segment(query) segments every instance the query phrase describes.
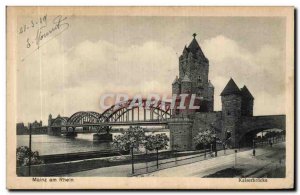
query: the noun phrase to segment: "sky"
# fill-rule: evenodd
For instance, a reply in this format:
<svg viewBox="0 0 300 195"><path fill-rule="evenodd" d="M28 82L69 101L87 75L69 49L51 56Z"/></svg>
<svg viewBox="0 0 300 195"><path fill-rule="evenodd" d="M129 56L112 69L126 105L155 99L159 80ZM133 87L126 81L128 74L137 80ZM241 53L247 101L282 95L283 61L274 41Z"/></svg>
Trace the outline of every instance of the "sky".
<svg viewBox="0 0 300 195"><path fill-rule="evenodd" d="M171 95L171 85L179 71L178 59L182 52L183 48L191 42L193 33L197 33L197 40L204 53L209 60L209 78L215 87L215 111L221 110L221 101L220 94L231 77L241 89L245 84L254 97L254 115L285 114L285 108L285 19L278 17L169 17L107 16L103 17L93 16L88 17L80 16L71 16L62 22L69 24L65 31L55 30L40 41L40 48L36 49L35 39L39 28L34 25L18 35L18 53L17 76L17 122L31 122L35 120L42 120L45 125L50 113L55 117L59 114L63 116L69 116L78 111L91 111L102 112L99 105L101 95L108 93L126 93L130 95L141 94L146 96L150 93L155 93ZM25 25L30 26L32 20L39 22L39 18L29 18L23 17L18 19L18 29ZM53 27L54 17L47 16L47 26L44 32Z"/></svg>

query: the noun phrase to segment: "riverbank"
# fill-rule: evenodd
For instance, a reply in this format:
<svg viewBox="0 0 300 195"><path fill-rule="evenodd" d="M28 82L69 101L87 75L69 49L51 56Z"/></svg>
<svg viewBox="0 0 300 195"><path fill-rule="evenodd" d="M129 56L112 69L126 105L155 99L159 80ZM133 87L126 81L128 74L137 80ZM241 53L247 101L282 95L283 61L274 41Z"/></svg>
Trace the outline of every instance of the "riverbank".
<svg viewBox="0 0 300 195"><path fill-rule="evenodd" d="M44 155L40 156L40 159L45 163L43 164L57 163L74 161L90 159L96 158L100 158L107 157L124 155L129 154L129 152L125 152L121 153L115 150L103 150L99 151L94 151L84 152L70 153L60 154Z"/></svg>
<svg viewBox="0 0 300 195"><path fill-rule="evenodd" d="M114 156L97 158L93 158L78 160L63 162L51 163L36 165L31 165L31 176L50 176L70 174L72 173L90 170L107 167L112 167L122 165L131 164L131 155L123 155L119 153ZM175 153L171 151L163 151L159 153L159 160L165 159L176 158L184 156L193 155L198 155L203 153L203 151L191 151L181 152ZM156 160L156 153L150 153L148 154L138 154L134 155L134 163L142 163L154 161ZM17 167L17 176L28 176L29 172L29 169L26 165L21 167ZM72 154L75 156L77 155Z"/></svg>

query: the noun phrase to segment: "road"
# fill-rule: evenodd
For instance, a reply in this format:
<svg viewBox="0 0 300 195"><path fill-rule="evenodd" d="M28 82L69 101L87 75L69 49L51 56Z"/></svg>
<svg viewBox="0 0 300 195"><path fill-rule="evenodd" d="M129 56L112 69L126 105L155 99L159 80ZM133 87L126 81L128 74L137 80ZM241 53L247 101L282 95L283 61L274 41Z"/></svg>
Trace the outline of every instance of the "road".
<svg viewBox="0 0 300 195"><path fill-rule="evenodd" d="M133 176L131 173L131 164L101 168L90 170L67 174L62 176L77 177L128 177L132 176L145 177L203 177L216 172L233 166L238 167L244 170L243 174L248 174L266 165L270 164L270 159L265 159L261 157L268 156L277 156L275 154L278 150L278 148L284 148L284 144L278 144L271 148L270 147L264 148L260 148L256 149L256 155L255 159L252 155L252 150L248 150L244 151L242 149L236 154L237 158L236 165L235 164L235 155L234 150L227 150L225 155L223 151L218 151L218 157L209 157L209 154L205 159L203 154L191 155L182 157L166 159L159 161L159 169L156 168L156 161L152 161L147 163L138 163L134 165L135 169L135 173Z"/></svg>
<svg viewBox="0 0 300 195"><path fill-rule="evenodd" d="M286 154L281 151L285 150L285 143L275 144L271 149L271 147L261 148L256 149L256 155L257 156L253 157L252 150L245 151L237 153L236 157L235 159L235 154L228 155L210 159L186 165L171 168L147 174L141 176L148 177L201 177L208 176L217 172L225 169L234 167L242 170L242 175L250 177L253 176L260 177L257 173L265 170L271 166L279 164L279 159L283 159ZM263 175L264 173L260 174Z"/></svg>

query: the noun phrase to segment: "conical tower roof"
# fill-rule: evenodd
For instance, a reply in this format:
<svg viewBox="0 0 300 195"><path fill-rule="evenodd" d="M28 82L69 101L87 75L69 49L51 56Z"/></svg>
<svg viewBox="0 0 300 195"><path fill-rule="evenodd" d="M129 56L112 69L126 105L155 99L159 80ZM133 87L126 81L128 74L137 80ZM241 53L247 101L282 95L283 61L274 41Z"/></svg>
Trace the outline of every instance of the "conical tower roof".
<svg viewBox="0 0 300 195"><path fill-rule="evenodd" d="M198 54L202 60L208 62L208 61L203 52L195 37L196 37L196 33L194 33L193 36L194 38L193 39L187 48L184 48L184 52L186 49L187 51L192 53L193 54Z"/></svg>
<svg viewBox="0 0 300 195"><path fill-rule="evenodd" d="M201 49L196 39L195 40L195 36L192 41L189 45L188 47L189 51L192 51L190 52L195 53L199 50L201 50Z"/></svg>
<svg viewBox="0 0 300 195"><path fill-rule="evenodd" d="M241 93L240 89L238 87L232 78L231 78L225 87L221 94L221 96L232 95L232 94L236 94L240 95Z"/></svg>
<svg viewBox="0 0 300 195"><path fill-rule="evenodd" d="M172 84L174 84L179 83L178 76L176 76L176 77Z"/></svg>
<svg viewBox="0 0 300 195"><path fill-rule="evenodd" d="M255 99L254 98L246 86L244 86L241 90L241 92L243 96L251 99Z"/></svg>
<svg viewBox="0 0 300 195"><path fill-rule="evenodd" d="M188 52L188 50L186 46L186 44L183 50L183 54L185 52Z"/></svg>

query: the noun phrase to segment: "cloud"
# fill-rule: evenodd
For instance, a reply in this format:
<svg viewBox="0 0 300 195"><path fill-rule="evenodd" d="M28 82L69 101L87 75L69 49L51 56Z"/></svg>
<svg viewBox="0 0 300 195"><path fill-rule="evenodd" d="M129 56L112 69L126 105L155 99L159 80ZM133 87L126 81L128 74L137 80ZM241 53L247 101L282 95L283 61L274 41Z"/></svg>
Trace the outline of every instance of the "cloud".
<svg viewBox="0 0 300 195"><path fill-rule="evenodd" d="M19 79L19 88L20 100L18 111L20 120L33 120L36 118L41 118L46 119L49 113L65 115L70 115L77 111L84 110L90 110L99 111L99 100L101 95L105 93L126 93L133 96L138 92L145 96L150 93L171 94L171 84L177 72L178 63L175 51L170 47L154 41L145 42L140 45L133 45L126 47L119 46L109 42L102 40L96 42L86 41L79 43L71 49L67 50L63 47L63 43L57 39L53 39L50 43L25 61L20 70ZM29 110L33 110L41 115L30 116L25 114ZM36 104L31 104L32 99Z"/></svg>
<svg viewBox="0 0 300 195"><path fill-rule="evenodd" d="M220 111L221 107L221 103L219 95L231 77L235 80L240 89L244 84L248 87L255 98L255 105L254 110L256 114L281 114L285 112L284 108L285 84L285 59L284 52L270 45L263 45L256 51L251 51L243 47L237 42L222 35L220 35L213 38L206 40L201 44L203 50L210 62L210 77L215 87L215 108ZM277 105L272 105L276 103L277 101Z"/></svg>
<svg viewBox="0 0 300 195"><path fill-rule="evenodd" d="M171 94L171 84L178 72L178 58L175 51L172 47L156 41L147 41L138 45L122 46L104 40L80 42L71 48L65 48L63 40L53 39L52 41L24 61L18 68L18 121L31 121L37 119L47 120L48 114L69 116L75 112L85 110L101 111L99 107L100 96L105 93L125 93L132 95L139 93L146 96L150 93ZM247 86L255 98L254 114L280 114L285 112L284 93L284 75L285 68L284 63L285 59L284 52L270 45L262 45L257 51L251 51L241 46L238 42L222 35L220 35L199 43L210 62L210 79L215 87L215 110L221 110L221 100L219 95L231 77L235 80L239 87Z"/></svg>

